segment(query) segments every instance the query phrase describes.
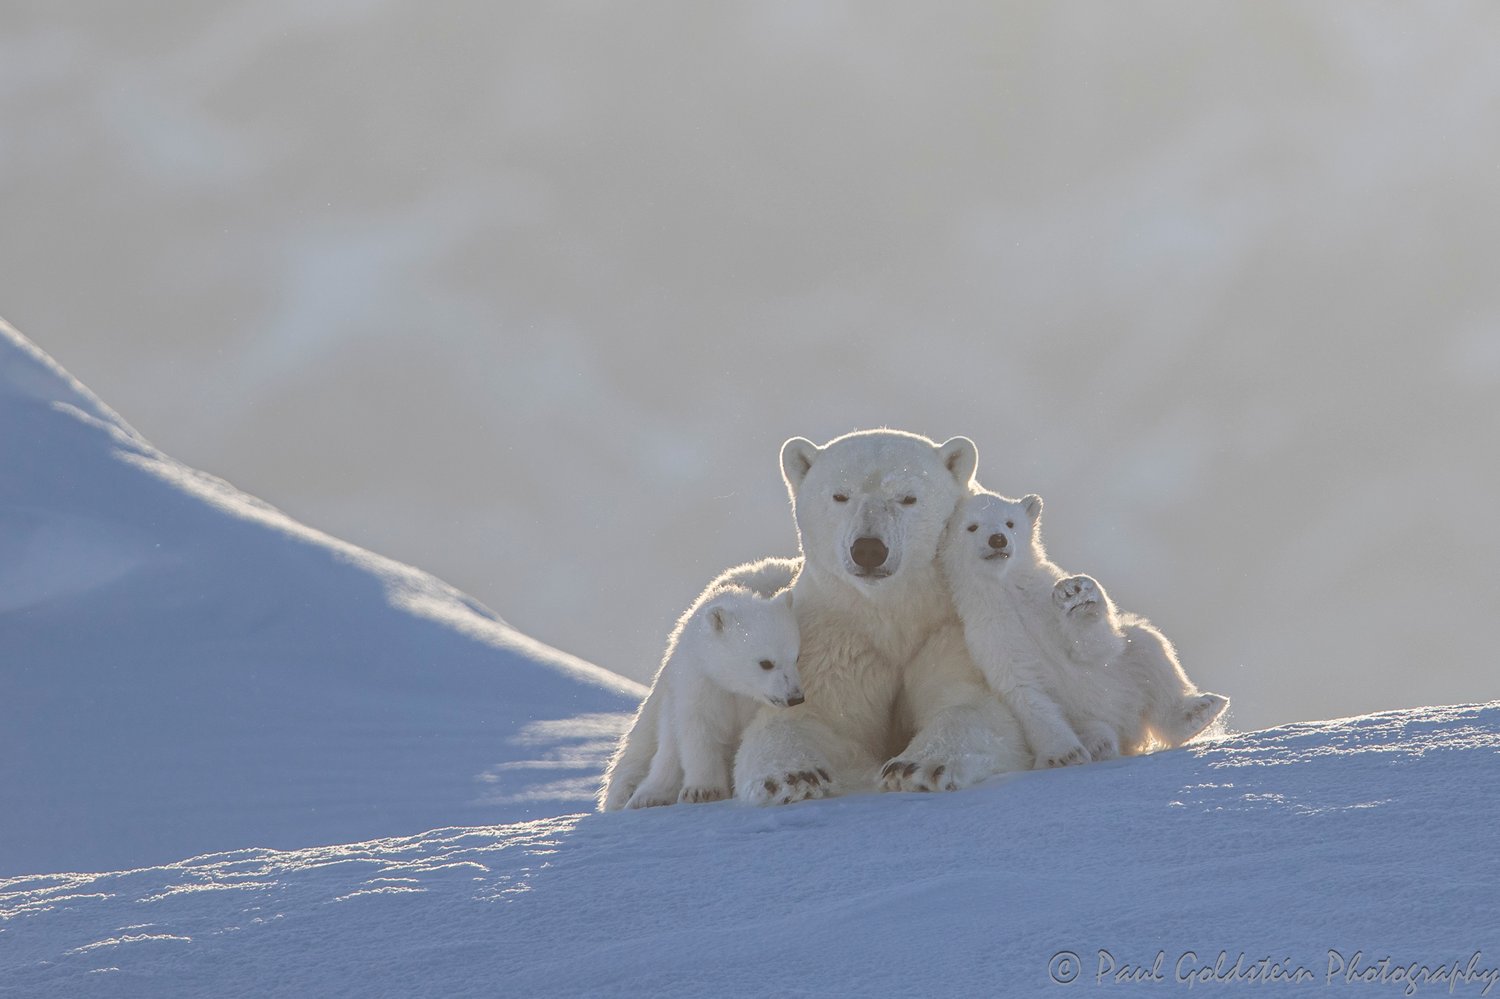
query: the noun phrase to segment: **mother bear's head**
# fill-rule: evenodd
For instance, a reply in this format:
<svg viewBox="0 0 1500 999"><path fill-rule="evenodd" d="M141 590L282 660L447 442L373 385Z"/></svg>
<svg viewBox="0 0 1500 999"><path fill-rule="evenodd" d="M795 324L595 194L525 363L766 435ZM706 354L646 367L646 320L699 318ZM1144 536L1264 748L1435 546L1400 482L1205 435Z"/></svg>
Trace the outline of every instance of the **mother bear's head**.
<svg viewBox="0 0 1500 999"><path fill-rule="evenodd" d="M788 440L781 449L781 465L791 498L803 554L810 569L843 578L872 596L893 586L906 570L931 568L944 527L960 499L969 494L977 465L977 448L967 437L954 437L941 444L916 434L884 429L849 433L820 447L801 437Z"/></svg>

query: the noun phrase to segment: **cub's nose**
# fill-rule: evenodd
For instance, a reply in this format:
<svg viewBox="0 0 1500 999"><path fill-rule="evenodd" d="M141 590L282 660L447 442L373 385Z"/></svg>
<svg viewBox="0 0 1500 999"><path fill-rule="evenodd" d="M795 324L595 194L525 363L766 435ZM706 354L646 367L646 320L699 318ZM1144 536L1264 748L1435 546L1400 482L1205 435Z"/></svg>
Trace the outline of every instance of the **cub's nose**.
<svg viewBox="0 0 1500 999"><path fill-rule="evenodd" d="M1006 548L1008 544L1008 540L1004 534L997 533L991 535L988 539L988 543L991 548L998 550Z"/></svg>
<svg viewBox="0 0 1500 999"><path fill-rule="evenodd" d="M792 694L785 699L788 706L794 706L799 705L805 702L805 697L800 691Z"/></svg>
<svg viewBox="0 0 1500 999"><path fill-rule="evenodd" d="M858 567L869 570L877 568L885 562L889 554L888 548L880 539L872 537L860 537L855 540L851 547L851 556Z"/></svg>

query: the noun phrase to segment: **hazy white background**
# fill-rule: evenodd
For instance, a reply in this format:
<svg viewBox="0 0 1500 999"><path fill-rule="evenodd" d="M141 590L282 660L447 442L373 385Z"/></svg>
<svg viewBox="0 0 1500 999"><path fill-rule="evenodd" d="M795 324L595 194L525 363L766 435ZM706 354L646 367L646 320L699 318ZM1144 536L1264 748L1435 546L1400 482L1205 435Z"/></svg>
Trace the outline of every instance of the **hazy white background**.
<svg viewBox="0 0 1500 999"><path fill-rule="evenodd" d="M173 0L127 4L10 2L0 8L0 311L160 446L335 534L437 572L534 636L636 679L650 675L672 619L719 567L796 545L776 459L780 441L884 424L979 442L981 479L995 490L1043 493L1052 553L1164 627L1200 683L1233 695L1237 728L1393 706L1500 697L1495 650L1500 332L1500 8L1484 3L1332 3L612 4L295 0L234 4Z"/></svg>

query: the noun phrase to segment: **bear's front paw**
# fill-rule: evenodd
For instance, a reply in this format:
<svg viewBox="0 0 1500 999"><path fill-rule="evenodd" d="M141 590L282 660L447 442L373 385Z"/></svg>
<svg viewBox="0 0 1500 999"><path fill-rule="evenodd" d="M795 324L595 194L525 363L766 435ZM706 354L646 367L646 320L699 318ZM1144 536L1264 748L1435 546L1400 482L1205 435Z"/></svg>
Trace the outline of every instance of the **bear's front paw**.
<svg viewBox="0 0 1500 999"><path fill-rule="evenodd" d="M1089 617L1096 616L1103 611L1104 605L1101 586L1089 575L1075 575L1059 580L1055 585L1053 591L1053 600L1059 611L1065 616Z"/></svg>
<svg viewBox="0 0 1500 999"><path fill-rule="evenodd" d="M831 797L837 793L830 774L822 766L809 769L777 775L748 783L741 796L755 805L788 804L799 801Z"/></svg>
<svg viewBox="0 0 1500 999"><path fill-rule="evenodd" d="M678 797L678 803L703 803L723 800L729 796L729 788L722 786L705 786L685 786Z"/></svg>
<svg viewBox="0 0 1500 999"><path fill-rule="evenodd" d="M1038 753L1036 757L1036 769L1051 768L1057 768L1080 765L1091 762L1093 757L1087 748L1081 743L1077 743L1070 746L1056 748L1046 753Z"/></svg>
<svg viewBox="0 0 1500 999"><path fill-rule="evenodd" d="M882 791L901 792L957 791L958 785L948 766L941 764L926 764L902 758L890 760L881 771L880 782Z"/></svg>
<svg viewBox="0 0 1500 999"><path fill-rule="evenodd" d="M1117 734L1109 727L1100 722L1080 727L1078 734L1092 762L1099 762L1116 758L1121 754Z"/></svg>
<svg viewBox="0 0 1500 999"><path fill-rule="evenodd" d="M673 805L678 799L676 794L669 790L647 786L642 786L633 793L626 803L626 808L632 809Z"/></svg>

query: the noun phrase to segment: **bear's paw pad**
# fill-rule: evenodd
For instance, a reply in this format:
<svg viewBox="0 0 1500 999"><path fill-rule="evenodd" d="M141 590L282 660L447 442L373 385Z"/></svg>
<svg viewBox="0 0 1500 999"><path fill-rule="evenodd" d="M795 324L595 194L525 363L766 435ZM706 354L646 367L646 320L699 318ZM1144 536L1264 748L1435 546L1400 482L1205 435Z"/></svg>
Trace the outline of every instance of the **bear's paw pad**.
<svg viewBox="0 0 1500 999"><path fill-rule="evenodd" d="M1075 575L1058 581L1053 588L1053 600L1060 611L1066 616L1078 615L1085 616L1096 614L1102 610L1103 602L1099 585L1092 577L1085 575Z"/></svg>

